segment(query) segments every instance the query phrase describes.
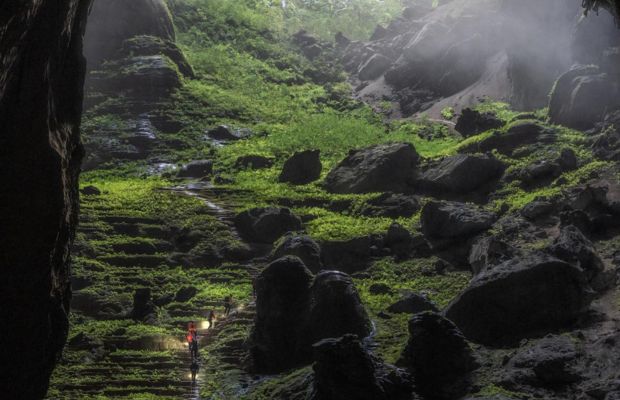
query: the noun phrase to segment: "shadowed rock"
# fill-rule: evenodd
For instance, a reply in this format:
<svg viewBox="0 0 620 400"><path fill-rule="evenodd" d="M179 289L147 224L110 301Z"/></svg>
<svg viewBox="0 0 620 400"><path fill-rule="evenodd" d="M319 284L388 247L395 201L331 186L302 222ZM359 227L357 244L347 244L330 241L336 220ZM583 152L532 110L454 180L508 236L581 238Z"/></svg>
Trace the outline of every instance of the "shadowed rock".
<svg viewBox="0 0 620 400"><path fill-rule="evenodd" d="M269 207L267 208L256 208L245 211L239 214L235 218L235 226L241 235L249 240L259 243L272 243L286 233L300 230L302 226L301 220L288 209L284 208Z"/></svg>
<svg viewBox="0 0 620 400"><path fill-rule="evenodd" d="M178 177L185 178L201 178L206 176L212 173L213 169L213 162L210 160L196 160L190 162L182 167L177 174Z"/></svg>
<svg viewBox="0 0 620 400"><path fill-rule="evenodd" d="M389 192L387 192L368 200L362 207L359 214L366 216L385 217L390 218L411 217L421 209L419 197Z"/></svg>
<svg viewBox="0 0 620 400"><path fill-rule="evenodd" d="M554 241L549 250L549 252L560 259L579 267L584 271L586 278L589 281L604 270L604 265L597 253L593 245L576 226L570 225L562 228L559 235Z"/></svg>
<svg viewBox="0 0 620 400"><path fill-rule="evenodd" d="M305 150L307 151L297 152L286 161L279 177L279 182L286 182L298 185L302 185L310 183L319 179L322 169L322 165L320 159L320 150Z"/></svg>
<svg viewBox="0 0 620 400"><path fill-rule="evenodd" d="M478 365L467 342L457 327L450 321L435 313L426 312L413 316L409 323L409 339L397 365L407 367L411 372L416 383L417 392L428 398L445 399L456 399L466 394L470 386L470 372L476 369Z"/></svg>
<svg viewBox="0 0 620 400"><path fill-rule="evenodd" d="M469 285L448 307L445 312L446 317L453 321L470 340L490 346L512 345L524 338L547 333L570 324L586 310L591 300L591 295L581 270L563 261L542 254L534 253L502 263L476 276Z"/></svg>
<svg viewBox="0 0 620 400"><path fill-rule="evenodd" d="M325 339L313 345L314 373L314 391L310 399L317 400L339 400L344 399L367 400L412 400L413 384L408 373L383 362L369 353L355 335L346 335L342 337Z"/></svg>
<svg viewBox="0 0 620 400"><path fill-rule="evenodd" d="M410 293L405 296L396 302L389 306L387 310L391 313L399 313L416 314L421 313L427 311L437 312L439 311L436 305L425 296L418 294L414 293Z"/></svg>
<svg viewBox="0 0 620 400"><path fill-rule="evenodd" d="M387 191L401 192L410 190L416 167L419 161L419 156L412 145L408 143L395 143L379 145L351 151L348 156L333 169L329 173L325 180L325 188L331 193L363 193Z"/></svg>
<svg viewBox="0 0 620 400"><path fill-rule="evenodd" d="M276 246L273 252L273 258L277 259L287 255L299 257L310 270L315 273L322 269L321 254L321 249L318 243L309 236L305 235L298 235L290 234L280 239L276 244Z"/></svg>
<svg viewBox="0 0 620 400"><path fill-rule="evenodd" d="M537 122L525 120L516 122L509 126L505 132L500 131L496 131L490 136L461 148L460 152L468 153L475 152L480 152L484 153L496 150L500 153L510 155L516 149L522 146L538 142L551 142L555 141L554 131L545 127Z"/></svg>
<svg viewBox="0 0 620 400"><path fill-rule="evenodd" d="M495 214L469 204L452 202L445 202L431 201L426 204L422 210L421 221L423 233L432 238L443 238L447 239L451 238L468 237L488 229L492 226L496 218Z"/></svg>
<svg viewBox="0 0 620 400"><path fill-rule="evenodd" d="M375 79L382 75L392 64L392 60L381 54L375 54L364 64L359 69L358 75L361 80L370 80Z"/></svg>
<svg viewBox="0 0 620 400"><path fill-rule="evenodd" d="M460 133L465 137L472 136L493 129L501 128L506 123L492 113L484 113L468 108L463 109L456 123L455 130Z"/></svg>

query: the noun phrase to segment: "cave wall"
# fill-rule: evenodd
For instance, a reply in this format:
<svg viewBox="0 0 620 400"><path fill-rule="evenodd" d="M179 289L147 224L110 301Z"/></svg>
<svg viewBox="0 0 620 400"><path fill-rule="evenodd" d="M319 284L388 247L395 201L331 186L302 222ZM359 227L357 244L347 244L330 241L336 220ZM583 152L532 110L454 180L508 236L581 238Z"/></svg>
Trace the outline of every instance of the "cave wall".
<svg viewBox="0 0 620 400"><path fill-rule="evenodd" d="M0 2L0 183L0 268L2 275L0 283L0 394L4 399L40 399L45 395L50 375L64 345L68 329L68 313L70 298L69 271L69 248L74 235L78 209L78 177L82 151L79 134L85 61L82 55L82 41L90 0L12 0Z"/></svg>

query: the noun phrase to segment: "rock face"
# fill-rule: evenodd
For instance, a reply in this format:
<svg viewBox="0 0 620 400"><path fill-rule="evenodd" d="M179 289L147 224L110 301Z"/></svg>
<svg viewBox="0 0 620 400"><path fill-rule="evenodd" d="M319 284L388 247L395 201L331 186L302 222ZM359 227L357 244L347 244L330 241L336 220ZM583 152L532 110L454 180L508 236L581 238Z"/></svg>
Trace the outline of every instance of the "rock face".
<svg viewBox="0 0 620 400"><path fill-rule="evenodd" d="M78 176L82 153L79 132L85 62L82 56L82 38L90 1L60 0L52 2L4 2L0 8L0 110L0 156L3 166L0 173L3 185L0 201L0 249L3 278L0 284L0 319L3 327L0 337L3 348L0 357L0 391L4 398L42 399L47 391L49 377L64 345L68 329L68 314L70 298L68 258L77 220L78 200Z"/></svg>
<svg viewBox="0 0 620 400"><path fill-rule="evenodd" d="M469 345L460 331L453 323L438 314L429 311L413 316L408 325L410 337L398 363L409 368L415 380L418 392L427 398L446 399L457 399L466 394L470 386L469 373L477 368L477 364Z"/></svg>
<svg viewBox="0 0 620 400"><path fill-rule="evenodd" d="M301 220L288 209L286 208L266 207L268 208L256 208L245 211L239 214L235 218L235 225L241 235L248 239L257 243L272 243L286 233L300 230L302 226Z"/></svg>
<svg viewBox="0 0 620 400"><path fill-rule="evenodd" d="M328 191L334 193L363 193L389 191L400 192L410 190L416 167L419 161L419 156L412 145L408 143L395 143L374 146L362 149L351 151L348 156L333 169L329 173L325 180L325 186Z"/></svg>
<svg viewBox="0 0 620 400"><path fill-rule="evenodd" d="M587 280L590 281L604 270L604 264L596 252L593 245L576 226L570 225L562 228L559 235L549 249L550 253L562 260L575 265L579 267L583 270Z"/></svg>
<svg viewBox="0 0 620 400"><path fill-rule="evenodd" d="M116 52L121 48L124 41L135 36L147 35L170 41L175 41L175 32L168 8L163 0L95 0L90 16L85 39L85 55L88 60L90 68L100 65L103 60L114 58Z"/></svg>
<svg viewBox="0 0 620 400"><path fill-rule="evenodd" d="M418 187L423 191L440 195L451 194L467 194L487 186L487 192L492 183L496 182L502 176L506 166L500 161L492 157L486 156L473 156L461 154L455 156L446 158L439 163L439 165L428 170L421 175L418 181Z"/></svg>
<svg viewBox="0 0 620 400"><path fill-rule="evenodd" d="M421 220L423 233L428 236L434 238L443 238L448 239L462 237L467 237L485 230L489 229L495 221L496 217L493 213L485 211L475 206L463 203L449 202L429 201L422 210Z"/></svg>
<svg viewBox="0 0 620 400"><path fill-rule="evenodd" d="M281 258L287 255L295 256L301 259L304 263L312 272L317 273L322 269L321 254L321 249L318 243L309 236L305 235L296 235L292 234L285 236L278 241L273 252L273 258L276 259Z"/></svg>
<svg viewBox="0 0 620 400"><path fill-rule="evenodd" d="M379 77L391 66L392 62L389 58L383 55L379 54L375 54L363 65L360 68L358 75L361 80L371 80Z"/></svg>
<svg viewBox="0 0 620 400"><path fill-rule="evenodd" d="M362 207L360 211L360 215L392 218L405 217L410 217L416 213L421 207L418 197L389 192L385 192L378 196L369 200Z"/></svg>
<svg viewBox="0 0 620 400"><path fill-rule="evenodd" d="M492 113L484 113L468 108L463 109L456 123L455 130L460 133L465 137L473 136L486 131L502 127L505 123Z"/></svg>
<svg viewBox="0 0 620 400"><path fill-rule="evenodd" d="M257 309L254 326L250 338L250 349L255 369L260 372L277 372L309 362L311 358L311 347L313 343L329 337L337 337L347 334L354 334L361 338L370 334L371 324L351 278L344 273L332 271L321 272L315 278L298 257L286 256L271 263L259 276L256 283L257 297Z"/></svg>
<svg viewBox="0 0 620 400"><path fill-rule="evenodd" d="M287 182L298 185L308 184L319 179L322 171L322 165L320 159L320 150L305 150L307 151L297 152L286 161L279 177L279 182Z"/></svg>
<svg viewBox="0 0 620 400"><path fill-rule="evenodd" d="M385 364L365 350L358 338L353 335L346 335L342 337L325 339L313 345L314 392L311 398L315 400L334 400L345 399L368 400L412 400L412 383L409 375L404 371L389 365Z"/></svg>
<svg viewBox="0 0 620 400"><path fill-rule="evenodd" d="M491 346L499 346L513 344L526 337L546 333L552 330L565 326L575 320L589 305L591 298L586 282L580 269L560 260L539 254L530 254L503 263L488 270L474 278L470 284L446 309L445 315L459 327L468 339Z"/></svg>
<svg viewBox="0 0 620 400"><path fill-rule="evenodd" d="M554 132L546 128L537 122L524 120L514 123L506 127L506 132L496 131L490 136L468 146L461 148L461 152L467 153L474 152L480 152L484 153L496 150L502 154L510 155L513 151L522 146L538 142L551 142L555 140Z"/></svg>

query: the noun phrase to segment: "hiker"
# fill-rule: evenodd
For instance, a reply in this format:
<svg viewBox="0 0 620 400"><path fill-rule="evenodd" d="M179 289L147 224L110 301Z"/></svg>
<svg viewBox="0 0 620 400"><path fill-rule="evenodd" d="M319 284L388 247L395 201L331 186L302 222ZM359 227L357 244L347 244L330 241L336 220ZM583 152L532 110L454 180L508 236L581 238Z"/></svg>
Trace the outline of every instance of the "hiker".
<svg viewBox="0 0 620 400"><path fill-rule="evenodd" d="M207 329L211 329L213 328L213 324L215 319L215 314L213 309L209 311L207 321L208 319L209 324L209 328Z"/></svg>
<svg viewBox="0 0 620 400"><path fill-rule="evenodd" d="M224 302L224 313L227 317L228 316L231 310L232 306L232 296L229 295L225 297Z"/></svg>
<svg viewBox="0 0 620 400"><path fill-rule="evenodd" d="M196 334L197 330L196 326L194 321L190 321L188 325L188 335Z"/></svg>
<svg viewBox="0 0 620 400"><path fill-rule="evenodd" d="M192 383L196 383L196 377L197 373L199 370L199 364L197 358L193 358L192 361L190 368L191 374Z"/></svg>
<svg viewBox="0 0 620 400"><path fill-rule="evenodd" d="M189 344L189 348L191 357L193 358L197 358L198 356L198 339L196 335L194 335L192 336L192 340Z"/></svg>

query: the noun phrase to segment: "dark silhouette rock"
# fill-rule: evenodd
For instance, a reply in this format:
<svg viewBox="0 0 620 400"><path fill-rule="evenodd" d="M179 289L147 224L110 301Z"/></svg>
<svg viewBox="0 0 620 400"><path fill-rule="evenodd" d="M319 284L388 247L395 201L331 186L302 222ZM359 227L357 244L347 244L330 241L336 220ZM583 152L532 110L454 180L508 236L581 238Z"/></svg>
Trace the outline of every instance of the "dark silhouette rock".
<svg viewBox="0 0 620 400"><path fill-rule="evenodd" d="M96 187L91 185L87 186L86 186L80 190L80 193L86 196L96 196L101 194L101 190Z"/></svg>
<svg viewBox="0 0 620 400"><path fill-rule="evenodd" d="M174 301L179 302L186 302L190 300L195 297L198 292L198 288L191 286L187 287L184 287L178 290L174 298Z"/></svg>
<svg viewBox="0 0 620 400"><path fill-rule="evenodd" d="M505 125L505 122L492 113L484 113L468 108L464 108L456 123L455 130L465 137L472 136L493 129L498 129Z"/></svg>
<svg viewBox="0 0 620 400"><path fill-rule="evenodd" d="M486 186L488 191L488 186L499 179L503 174L506 167L503 163L493 157L485 156L473 156L461 154L443 159L438 165L424 172L418 180L418 186L421 190L439 195L448 193L461 194L465 194L470 193Z"/></svg>
<svg viewBox="0 0 620 400"><path fill-rule="evenodd" d="M267 157L258 155L246 155L238 157L235 163L235 168L248 169L262 169L272 167L274 162L272 158Z"/></svg>
<svg viewBox="0 0 620 400"><path fill-rule="evenodd" d="M535 220L546 217L553 213L556 209L553 202L542 199L538 199L526 204L520 212L522 216L529 220L535 221Z"/></svg>
<svg viewBox="0 0 620 400"><path fill-rule="evenodd" d="M409 323L409 339L399 361L398 365L407 367L411 372L416 383L417 392L429 398L446 399L456 399L466 394L471 386L470 373L478 367L477 363L469 346L463 335L452 322L435 313L425 312L413 316Z"/></svg>
<svg viewBox="0 0 620 400"><path fill-rule="evenodd" d="M311 273L298 257L286 256L273 262L263 270L256 280L256 311L255 320L250 339L250 349L255 370L266 372L280 371L298 364L305 359L299 354L302 350L301 336L304 328L310 297L310 289L313 277Z"/></svg>
<svg viewBox="0 0 620 400"><path fill-rule="evenodd" d="M351 278L346 274L335 271L324 271L314 277L299 258L292 256L286 256L271 263L259 276L256 281L257 307L254 326L250 337L250 349L255 369L260 372L278 372L310 362L312 357L312 344L326 338L352 334L363 338L370 333L371 323Z"/></svg>
<svg viewBox="0 0 620 400"><path fill-rule="evenodd" d="M361 215L368 216L394 218L404 217L407 218L412 216L420 210L421 206L418 197L395 193L387 192L367 201L361 208L359 212Z"/></svg>
<svg viewBox="0 0 620 400"><path fill-rule="evenodd" d="M318 243L309 236L305 235L297 235L291 234L285 236L278 241L275 246L272 257L277 259L287 255L295 256L301 259L310 270L315 273L321 270L323 266L321 260L321 249Z"/></svg>
<svg viewBox="0 0 620 400"><path fill-rule="evenodd" d="M478 275L486 270L509 260L513 258L518 252L516 248L505 242L492 236L485 236L475 242L472 246L469 256L469 262L474 275Z"/></svg>
<svg viewBox="0 0 620 400"><path fill-rule="evenodd" d="M177 174L178 177L185 178L201 178L211 174L213 171L213 162L210 160L196 160L190 162L182 167Z"/></svg>
<svg viewBox="0 0 620 400"><path fill-rule="evenodd" d="M149 322L153 322L156 317L156 307L152 299L151 288L141 288L136 290L135 290L133 298L133 307L130 314L133 319L141 321Z"/></svg>
<svg viewBox="0 0 620 400"><path fill-rule="evenodd" d="M381 76L392 64L392 60L385 56L381 54L375 54L366 61L360 68L358 72L359 79L364 81L371 80L375 79Z"/></svg>
<svg viewBox="0 0 620 400"><path fill-rule="evenodd" d="M388 312L398 314L404 313L411 314L416 314L421 313L427 311L437 312L439 311L436 305L425 296L415 293L409 293L395 303L389 306L387 310Z"/></svg>
<svg viewBox="0 0 620 400"><path fill-rule="evenodd" d="M400 192L410 190L412 180L419 160L419 156L412 145L408 143L396 143L379 145L357 150L352 150L346 158L330 171L325 180L325 186L328 191L334 193L363 193L389 191Z"/></svg>
<svg viewBox="0 0 620 400"><path fill-rule="evenodd" d="M584 271L586 278L589 281L604 270L604 264L594 248L593 244L589 241L577 227L570 225L562 228L560 234L549 248L549 252L560 259L579 267Z"/></svg>
<svg viewBox="0 0 620 400"><path fill-rule="evenodd" d="M235 141L249 138L252 134L251 130L245 129L235 129L226 125L221 125L207 131L206 134L212 139L220 141Z"/></svg>
<svg viewBox="0 0 620 400"><path fill-rule="evenodd" d="M322 253L321 253L323 265L340 270L347 273L352 273L363 270L369 265L372 254L371 248L373 241L371 237L366 236L342 241L322 241L321 244Z"/></svg>
<svg viewBox="0 0 620 400"><path fill-rule="evenodd" d="M544 185L549 183L562 174L562 168L558 163L546 160L539 160L527 166L519 172L518 177L521 181L523 186L529 187Z"/></svg>
<svg viewBox="0 0 620 400"><path fill-rule="evenodd" d="M570 148L565 148L561 150L559 157L554 161L560 166L563 171L570 171L576 169L578 166L578 159L574 151Z"/></svg>
<svg viewBox="0 0 620 400"><path fill-rule="evenodd" d="M322 171L322 165L320 159L320 150L305 150L307 151L297 152L286 161L279 177L279 182L286 182L298 185L302 185L310 183L319 179Z"/></svg>
<svg viewBox="0 0 620 400"><path fill-rule="evenodd" d="M563 261L541 254L533 253L500 264L475 277L470 284L448 307L445 312L446 317L453 321L470 340L490 346L498 346L514 344L523 338L546 333L570 324L587 308L591 300L591 295L581 270Z"/></svg>
<svg viewBox="0 0 620 400"><path fill-rule="evenodd" d="M190 78L194 78L194 71L185 55L173 41L164 39L160 37L149 35L134 36L124 41L119 51L116 53L115 58L125 58L133 56L147 56L160 54L165 56L174 62L183 76ZM170 128L176 128L172 131L180 130L176 122L170 121L157 121L167 125L171 124Z"/></svg>
<svg viewBox="0 0 620 400"><path fill-rule="evenodd" d="M413 238L411 233L397 222L393 222L389 227L384 240L384 246L390 249L395 256L405 258L413 251Z"/></svg>
<svg viewBox="0 0 620 400"><path fill-rule="evenodd" d="M408 373L392 366L385 364L365 350L362 344L355 335L346 335L342 337L325 339L313 345L313 352L314 390L311 398L315 400L339 400L344 399L367 400L408 400L412 399L413 384Z"/></svg>
<svg viewBox="0 0 620 400"><path fill-rule="evenodd" d="M368 289L370 294L377 295L390 294L394 293L393 292L392 288L388 285L384 283L374 283L370 285Z"/></svg>
<svg viewBox="0 0 620 400"><path fill-rule="evenodd" d="M300 230L302 227L302 221L287 208L266 207L268 208L256 208L244 211L235 217L235 227L239 230L240 234L249 240L259 243L272 243L286 233Z"/></svg>
<svg viewBox="0 0 620 400"><path fill-rule="evenodd" d="M504 132L500 131L496 131L490 136L480 141L461 148L461 152L469 153L472 152L480 152L485 153L496 149L499 153L510 155L516 149L522 146L538 142L551 142L555 141L554 131L545 127L537 122L526 120L513 122Z"/></svg>
<svg viewBox="0 0 620 400"><path fill-rule="evenodd" d="M464 203L448 202L430 201L423 207L421 216L422 232L427 236L434 238L443 238L447 239L451 238L468 237L489 229L495 221L496 217L494 213L486 211L476 206Z"/></svg>
<svg viewBox="0 0 620 400"><path fill-rule="evenodd" d="M307 329L307 335L308 345L325 338L334 337L339 337L345 334L353 334L363 338L370 334L372 327L371 323L351 277L344 273L337 271L323 271L316 275L311 290L312 298Z"/></svg>
<svg viewBox="0 0 620 400"><path fill-rule="evenodd" d="M338 47L342 49L347 47L351 42L351 40L345 36L342 32L337 32L335 36L335 41Z"/></svg>
<svg viewBox="0 0 620 400"><path fill-rule="evenodd" d="M3 166L0 171L3 188L0 197L0 255L0 264L3 274L0 290L0 318L2 322L0 362L0 390L3 398L31 400L45 398L51 372L59 358L67 337L69 305L71 296L68 260L77 222L78 200L78 177L83 150L79 139L85 62L82 56L82 38L90 1L59 0L54 2L4 1L0 7L0 119L0 158Z"/></svg>

